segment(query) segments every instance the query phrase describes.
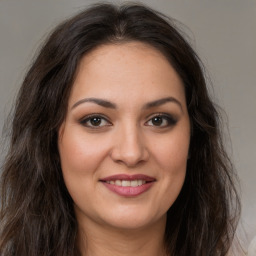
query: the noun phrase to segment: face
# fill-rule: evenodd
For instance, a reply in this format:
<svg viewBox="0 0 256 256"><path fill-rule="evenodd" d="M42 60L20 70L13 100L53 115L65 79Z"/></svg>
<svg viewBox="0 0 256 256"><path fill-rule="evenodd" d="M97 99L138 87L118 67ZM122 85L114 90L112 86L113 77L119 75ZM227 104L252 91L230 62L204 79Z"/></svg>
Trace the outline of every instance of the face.
<svg viewBox="0 0 256 256"><path fill-rule="evenodd" d="M166 212L173 204L180 192L185 178L190 136L190 126L182 81L164 56L154 48L138 42L131 42L115 45L105 45L96 49L84 57L81 61L69 100L66 118L59 131L59 150L64 180L67 188L73 200L78 223L93 223L123 229L141 228L166 219Z"/></svg>

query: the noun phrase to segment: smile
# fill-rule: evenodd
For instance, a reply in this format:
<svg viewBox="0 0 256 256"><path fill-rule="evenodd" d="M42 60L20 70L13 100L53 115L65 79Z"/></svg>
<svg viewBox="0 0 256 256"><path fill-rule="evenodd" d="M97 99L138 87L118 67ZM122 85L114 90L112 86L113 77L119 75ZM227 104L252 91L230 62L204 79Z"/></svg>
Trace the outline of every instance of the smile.
<svg viewBox="0 0 256 256"><path fill-rule="evenodd" d="M147 191L152 187L156 180L155 178L141 174L133 175L119 174L121 175L118 175L110 176L100 180L107 189L111 191L120 196L127 197L135 197Z"/></svg>
<svg viewBox="0 0 256 256"><path fill-rule="evenodd" d="M125 187L135 187L140 186L146 183L146 181L144 180L131 180L133 181L127 180L112 180L110 181L106 181L106 183L118 186Z"/></svg>

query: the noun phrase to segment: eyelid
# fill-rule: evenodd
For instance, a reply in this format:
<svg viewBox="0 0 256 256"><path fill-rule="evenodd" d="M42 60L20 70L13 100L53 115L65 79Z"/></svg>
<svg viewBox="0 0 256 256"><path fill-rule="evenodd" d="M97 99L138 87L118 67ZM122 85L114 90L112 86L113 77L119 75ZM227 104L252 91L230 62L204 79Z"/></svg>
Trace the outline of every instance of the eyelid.
<svg viewBox="0 0 256 256"><path fill-rule="evenodd" d="M178 121L178 119L173 115L168 113L158 112L160 113L156 113L147 117L147 121L144 123L146 124L150 121L155 117L161 117L167 119L168 123L168 125L162 126L155 126L153 127L163 128L171 126L174 126ZM147 125L150 126L152 125Z"/></svg>
<svg viewBox="0 0 256 256"><path fill-rule="evenodd" d="M94 114L90 114L83 117L79 119L79 123L85 127L93 129L99 129L107 126L111 126L112 124L107 117L103 114L97 113L92 113ZM104 120L108 123L107 125L99 126L91 126L84 124L88 121L93 118L95 117L98 117Z"/></svg>
<svg viewBox="0 0 256 256"><path fill-rule="evenodd" d="M168 113L158 112L160 113L156 113L146 116L147 120L145 123L146 126L152 126L160 128L163 128L173 126L177 123L178 119L173 115ZM79 119L79 123L85 127L93 129L98 129L103 128L108 126L112 126L113 124L114 123L110 122L109 118L104 115L105 114L97 113L92 113L94 114L89 114ZM168 122L168 124L163 126L162 125L156 126L158 125L148 125L147 123L151 121L154 117L160 117L164 119ZM95 117L96 117L100 118L106 122L108 124L96 126L90 125L86 125L86 122L91 121L89 120Z"/></svg>

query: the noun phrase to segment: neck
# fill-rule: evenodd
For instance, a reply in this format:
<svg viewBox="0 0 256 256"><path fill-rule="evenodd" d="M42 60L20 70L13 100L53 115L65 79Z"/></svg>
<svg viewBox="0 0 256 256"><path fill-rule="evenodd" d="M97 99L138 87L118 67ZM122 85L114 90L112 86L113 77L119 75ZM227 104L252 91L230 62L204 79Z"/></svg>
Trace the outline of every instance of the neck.
<svg viewBox="0 0 256 256"><path fill-rule="evenodd" d="M132 256L136 255L143 256L166 256L164 248L164 235L165 229L166 219L165 217L149 227L145 227L137 229L118 229L111 227L109 227L95 223L86 223L86 225L80 225L78 239L79 246L82 256L114 256Z"/></svg>

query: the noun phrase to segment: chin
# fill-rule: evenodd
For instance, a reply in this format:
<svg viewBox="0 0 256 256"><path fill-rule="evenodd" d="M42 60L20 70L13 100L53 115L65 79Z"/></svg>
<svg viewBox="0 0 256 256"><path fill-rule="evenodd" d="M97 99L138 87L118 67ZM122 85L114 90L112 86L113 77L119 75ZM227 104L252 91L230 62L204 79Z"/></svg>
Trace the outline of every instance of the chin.
<svg viewBox="0 0 256 256"><path fill-rule="evenodd" d="M166 213L162 215L158 216L155 215L148 211L144 209L143 213L138 211L137 212L127 211L117 214L119 212L111 213L107 216L107 215L104 216L104 220L105 224L121 230L133 230L144 229L157 223L162 222L163 222L165 226L166 218Z"/></svg>

